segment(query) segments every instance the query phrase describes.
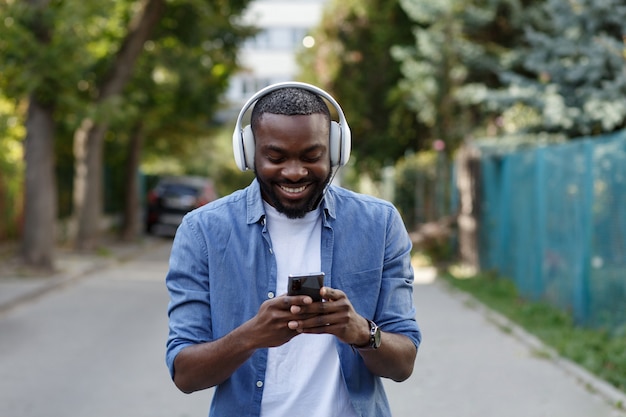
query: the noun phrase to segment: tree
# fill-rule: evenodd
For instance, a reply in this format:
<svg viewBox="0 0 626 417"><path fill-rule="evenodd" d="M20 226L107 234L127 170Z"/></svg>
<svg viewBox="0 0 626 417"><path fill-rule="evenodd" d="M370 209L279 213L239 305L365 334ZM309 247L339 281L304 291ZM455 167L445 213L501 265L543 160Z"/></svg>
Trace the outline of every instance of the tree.
<svg viewBox="0 0 626 417"><path fill-rule="evenodd" d="M254 32L251 28L235 24L233 20L223 18L240 13L248 1L196 3L194 7L188 2L170 3L167 15L160 21L148 46L137 62L137 70L126 91L124 100L126 108L123 123L111 128L120 136L127 136L127 157L126 176L128 180L124 198L124 213L121 234L124 240L136 239L140 230L138 172L145 144L150 155L177 155L184 161L180 165L185 167L185 173L205 176L213 174L209 170L208 155L200 149L213 149L212 137L211 116L219 110L221 94L226 90L230 76L237 68L237 53L240 43Z"/></svg>
<svg viewBox="0 0 626 417"><path fill-rule="evenodd" d="M503 73L502 79L507 88L488 92L483 98L491 108L500 111L511 130L536 132L541 131L564 133L571 137L604 133L624 128L626 124L626 104L624 100L626 93L626 49L624 43L626 32L626 7L621 0L546 0L530 21L525 34L526 44L518 53L515 67Z"/></svg>
<svg viewBox="0 0 626 417"><path fill-rule="evenodd" d="M236 50L245 37L252 33L248 28L236 26L231 17L240 13L247 4L248 0L231 1L183 0L167 2L168 13L163 16L163 0L150 0L134 29L129 30L114 60L103 64L108 69L99 76L94 91L97 98L95 106L101 114L97 119L88 114L75 135L76 154L75 209L78 221L77 249L91 249L98 243L98 222L102 209L102 149L104 137L110 126L111 119L120 116L119 112L107 114L111 106L135 110L127 119L126 127L135 134L130 155L136 154L137 163L143 136L147 140L156 135L162 137L168 132L171 136L164 142L177 142L174 138L197 133L199 124L206 126L227 84L228 77L236 66ZM127 194L126 212L131 217L138 200L136 185ZM128 217L124 225L124 234L128 239L137 228L135 219ZM141 64L143 71L132 81L133 68ZM131 90L131 84L148 86L148 89ZM151 75L157 80L140 82L139 78ZM148 60L143 64L138 60L144 56ZM169 96L170 102L162 99Z"/></svg>
<svg viewBox="0 0 626 417"><path fill-rule="evenodd" d="M75 157L74 212L77 222L76 248L80 250L94 249L98 242L102 205L102 184L103 140L108 127L108 121L104 117L98 120L92 116L88 116L82 120L74 136ZM152 32L165 10L165 0L147 0L140 11L130 22L128 31L105 74L97 82L95 103L96 107L114 104L131 78L135 63L143 49L145 43L151 36Z"/></svg>
<svg viewBox="0 0 626 417"><path fill-rule="evenodd" d="M94 40L102 35L101 25L93 24L102 18L105 4L99 1L71 3L32 0L19 2L6 2L0 10L3 24L0 28L0 87L5 95L16 102L26 100L28 109L26 113L26 139L23 144L26 163L24 217L21 250L22 258L27 265L44 269L52 269L56 234L57 191L54 164L54 152L58 123L63 115L72 113L84 104L76 92L82 81L82 76L94 60L90 48L94 47Z"/></svg>
<svg viewBox="0 0 626 417"><path fill-rule="evenodd" d="M113 126L131 131L133 126L144 129L141 124L128 122L133 116L135 122L150 111L151 102L124 98L125 90L133 73L133 66L142 51L149 49L148 35L159 21L165 1L97 0L86 2L32 1L0 1L0 92L19 110L22 103L28 103L25 146L26 162L26 214L22 247L44 260L40 264L49 265L55 242L54 224L57 205L54 150L66 149L72 137L65 132L76 131L76 143L80 145L91 137L93 147L89 153L80 152L85 149L77 145L77 154L102 168L100 147L108 127ZM211 31L215 25L223 31L234 14L241 11L247 1L170 0L166 3L173 9L187 8L188 12L184 17L201 16L195 27L206 25ZM227 52L232 53L231 36L224 34L223 41L215 31L196 32L179 45L192 43L196 51L212 42L222 41ZM196 53L195 65L204 62L216 75L209 83L225 84L225 78L230 72L232 62L221 64L218 55L210 55L214 62ZM210 106L198 106L198 113L204 111L203 119L206 124L218 100L219 88L212 90L204 88L197 91L196 98L202 94ZM78 164L79 174L94 179L101 173L82 171L90 164ZM92 246L96 240L88 233L82 233L83 249ZM185 80L186 91L181 88L178 103L185 103L184 94L194 89L192 84ZM183 130L188 127L182 119L191 115L185 113L179 118L178 129ZM171 34L163 38L163 44L172 45ZM205 37L206 33L217 35L217 40ZM98 224L101 219L97 218L85 228ZM29 255L24 258L32 264L35 258ZM101 201L99 193L94 193L94 199ZM122 136L118 130L109 136ZM182 29L187 22L176 22ZM165 115L177 114L178 108L173 111ZM102 190L97 180L97 190ZM135 30L127 33L129 27Z"/></svg>
<svg viewBox="0 0 626 417"><path fill-rule="evenodd" d="M341 104L352 129L354 159L362 170L374 172L383 165L396 159L409 149L418 150L422 145L423 128L406 106L396 87L401 76L399 65L391 58L390 49L393 45L411 44L413 40L410 30L411 22L398 3L379 0L336 0L329 3L319 27L314 30L315 46L303 52L299 58L303 79L318 85L331 93Z"/></svg>
<svg viewBox="0 0 626 417"><path fill-rule="evenodd" d="M24 95L29 96L26 120L26 139L24 143L24 151L26 172L25 179L25 204L23 229L20 256L26 264L44 270L53 270L56 208L56 185L54 181L54 170L52 150L55 130L54 113L56 99L51 87L60 74L60 70L47 68L46 64L48 47L53 41L53 30L47 11L49 0L29 0L6 8L0 46L4 63L0 65L3 75L0 79L0 85L7 95L15 99ZM16 61L25 64L21 69L15 63ZM33 76L28 81L24 75ZM17 41L13 45L9 40ZM26 74L19 73L24 69Z"/></svg>
<svg viewBox="0 0 626 417"><path fill-rule="evenodd" d="M480 1L451 0L440 2L433 2L426 0L401 0L400 4L415 24L413 30L415 41L411 46L397 46L391 51L400 64L403 77L399 84L409 106L419 120L431 129L431 139L445 140L449 152L454 151L465 138L481 130L485 132L493 122L493 116L488 109L479 107L486 89L500 86L499 74L512 51L521 43L525 12L536 1L530 0L502 0Z"/></svg>

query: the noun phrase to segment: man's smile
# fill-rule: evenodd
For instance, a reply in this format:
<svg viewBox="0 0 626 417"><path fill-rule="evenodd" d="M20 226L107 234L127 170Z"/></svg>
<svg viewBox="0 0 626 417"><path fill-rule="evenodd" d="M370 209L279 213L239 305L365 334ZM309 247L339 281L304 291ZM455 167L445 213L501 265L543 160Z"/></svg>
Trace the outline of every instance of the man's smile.
<svg viewBox="0 0 626 417"><path fill-rule="evenodd" d="M284 191L285 193L290 194L295 194L302 193L307 187L306 185L295 187L291 187L284 185L279 185L280 189Z"/></svg>

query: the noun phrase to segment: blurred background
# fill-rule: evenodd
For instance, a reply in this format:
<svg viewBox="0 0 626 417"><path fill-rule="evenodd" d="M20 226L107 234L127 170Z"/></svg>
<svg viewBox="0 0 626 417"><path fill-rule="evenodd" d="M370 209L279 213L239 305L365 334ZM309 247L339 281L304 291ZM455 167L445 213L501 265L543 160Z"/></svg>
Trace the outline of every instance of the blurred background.
<svg viewBox="0 0 626 417"><path fill-rule="evenodd" d="M512 285L514 302L524 307L540 301L562 315L563 326L594 331L598 346L563 347L562 351L624 391L626 384L626 183L626 8L621 0L396 0L253 0L96 0L85 2L0 0L0 258L17 258L24 267L44 274L54 271L59 247L86 254L101 249L112 238L128 242L141 241L148 234L171 236L184 212L249 184L254 174L239 172L233 161L231 143L233 124L242 104L256 91L275 82L294 80L312 83L328 91L340 103L353 131L352 158L339 177L342 186L390 200L397 206L414 241L416 258L453 278L474 277L484 292L503 282Z"/></svg>

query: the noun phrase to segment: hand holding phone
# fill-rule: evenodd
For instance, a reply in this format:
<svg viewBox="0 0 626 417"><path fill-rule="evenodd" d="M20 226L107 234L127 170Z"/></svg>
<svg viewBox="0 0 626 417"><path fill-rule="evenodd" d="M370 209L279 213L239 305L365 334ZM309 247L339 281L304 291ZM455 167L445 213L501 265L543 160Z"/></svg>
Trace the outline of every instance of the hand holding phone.
<svg viewBox="0 0 626 417"><path fill-rule="evenodd" d="M325 274L322 272L313 273L298 275L294 275L290 274L288 278L288 295L292 296L295 295L308 295L316 302L322 301L320 290L324 284L324 278Z"/></svg>

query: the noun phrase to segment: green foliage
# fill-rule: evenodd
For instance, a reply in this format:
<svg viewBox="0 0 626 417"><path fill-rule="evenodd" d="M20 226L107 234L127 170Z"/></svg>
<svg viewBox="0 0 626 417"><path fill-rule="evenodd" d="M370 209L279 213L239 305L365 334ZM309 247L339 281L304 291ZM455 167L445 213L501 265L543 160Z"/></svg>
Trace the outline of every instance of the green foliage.
<svg viewBox="0 0 626 417"><path fill-rule="evenodd" d="M27 97L34 96L51 108L58 128L54 133L56 168L59 192L58 212L62 217L70 214L72 197L73 155L72 134L84 116L91 115L97 120L115 120L125 117L127 108L120 98L113 98L100 109L90 104L98 94L97 82L123 39L136 2L132 0L120 0L114 1L95 0L87 2L65 2L55 1L46 3L44 8L30 5L26 2L6 2L0 9L0 92L12 102L17 103L26 102ZM22 129L20 140L25 136L25 129ZM14 112L13 117L19 117L19 112Z"/></svg>
<svg viewBox="0 0 626 417"><path fill-rule="evenodd" d="M419 211L419 205L424 202L419 201L423 196L421 192L418 196L417 188L421 184L431 183L435 180L436 172L436 154L433 152L420 152L422 153L410 154L400 159L395 166L396 176L396 186L394 203L401 214L408 229L412 230L425 220L424 213Z"/></svg>
<svg viewBox="0 0 626 417"><path fill-rule="evenodd" d="M237 69L236 54L240 43L254 32L250 28L237 26L232 19L224 17L240 12L247 2L210 2L195 0L171 2L167 14L158 27L152 41L148 43L137 65L137 70L127 90L124 101L126 117L111 127L119 142L128 143L130 132L140 127L145 138L141 168L144 173L152 175L195 175L212 177L215 182L220 196L239 182L232 182L238 175L224 175L225 153L232 154L231 145L225 150L219 137L219 126L212 122L212 117L220 107L220 98L227 87L229 77Z"/></svg>
<svg viewBox="0 0 626 417"><path fill-rule="evenodd" d="M461 61L461 53L472 45L463 38L461 22L458 15L461 11L462 1L434 3L426 1L405 1L401 3L417 24L413 31L415 38L415 45L403 47L395 46L392 51L394 58L400 62L404 78L399 83L400 87L405 93L407 104L416 114L418 119L432 130L435 137L444 139L449 142L454 139L458 143L461 132L455 134L449 130L454 126L461 127L461 123L452 123L451 116L459 110L458 103L452 102L455 91L466 81L467 69Z"/></svg>
<svg viewBox="0 0 626 417"><path fill-rule="evenodd" d="M507 90L491 91L483 97L493 108L504 112L513 108L526 112L531 118L517 120L517 130L562 132L574 137L604 133L618 130L626 126L626 105L623 98L626 93L626 75L624 71L626 55L624 40L626 33L626 7L621 0L548 0L531 16L525 37L527 45L518 51L510 71L503 73L502 78L507 86Z"/></svg>
<svg viewBox="0 0 626 417"><path fill-rule="evenodd" d="M508 52L520 42L525 5L534 1L503 0L479 1L451 0L439 2L424 0L402 0L400 4L415 24L413 28L414 40L412 45L405 46L397 45L392 50L393 56L400 64L403 77L399 85L407 104L416 115L419 121L429 127L431 140L440 139L446 142L448 150L452 151L467 137L473 134L483 135L488 126L492 124L490 112L479 108L481 88L499 86L498 75L501 70L501 62L507 59Z"/></svg>
<svg viewBox="0 0 626 417"><path fill-rule="evenodd" d="M626 105L623 99L626 92L625 50L623 38L626 33L626 8L620 0L507 0L473 1L451 0L440 2L421 0L402 0L402 7L415 23L415 41L413 46L396 46L392 53L400 64L404 78L399 85L409 105L420 121L431 129L433 138L444 139L451 150L467 136L492 136L504 133L543 132L560 133L573 137L603 133L618 130L626 126Z"/></svg>
<svg viewBox="0 0 626 417"><path fill-rule="evenodd" d="M314 48L302 52L299 59L303 72L301 78L318 85L327 90L340 102L350 124L353 136L353 152L354 162L361 171L375 172L384 165L397 159L408 150L418 151L422 146L421 126L406 105L395 87L401 75L399 68L390 55L390 48L394 45L411 44L410 21L398 3L379 0L336 0L328 3L322 21L312 34L316 41Z"/></svg>
<svg viewBox="0 0 626 417"><path fill-rule="evenodd" d="M460 279L458 275L450 272L443 275L447 282L471 294L486 305L503 314L552 347L561 355L579 364L621 390L626 392L626 326L621 330L611 333L604 330L590 329L576 326L570 314L543 302L534 302L521 298L513 281L490 273L483 273Z"/></svg>
<svg viewBox="0 0 626 417"><path fill-rule="evenodd" d="M196 157L198 165L202 165L208 171L208 175L214 180L218 195L223 196L231 193L236 190L243 188L250 184L254 177L254 171L240 172L233 162L232 137L233 130L231 125L226 125L215 131L209 146L203 147Z"/></svg>
<svg viewBox="0 0 626 417"><path fill-rule="evenodd" d="M145 141L143 168L153 174L186 174L211 175L210 165L207 160L201 161L199 156L210 158L217 125L211 121L213 116L221 106L220 98L227 87L229 78L237 68L236 56L239 45L254 32L250 28L237 26L233 19L224 17L241 12L247 1L231 2L224 1L210 2L196 0L171 2L166 16L159 26L152 41L147 44L125 98L129 117L115 128L122 136L140 123L144 131Z"/></svg>
<svg viewBox="0 0 626 417"><path fill-rule="evenodd" d="M59 212L63 217L71 214L72 205L73 149L73 133L86 116L109 127L105 142L105 186L107 210L118 209L122 200L128 143L133 132L142 131L145 146L144 159L148 171L207 174L207 163L194 156L204 154L197 150L209 150L213 131L212 118L221 105L220 97L227 87L228 78L237 67L236 56L239 44L253 32L250 28L238 25L234 17L245 8L250 0L168 0L166 13L136 64L132 80L122 95L99 102L100 88L122 43L139 4L137 0L97 0L85 2L50 2L42 9L28 6L27 2L0 0L0 92L11 101L18 102L33 94L53 107L58 128L55 139L55 148L59 189ZM13 169L21 167L10 162Z"/></svg>
<svg viewBox="0 0 626 417"><path fill-rule="evenodd" d="M21 139L24 135L24 129L20 114L8 100L0 95L0 240L16 237L18 232L22 203L22 193L21 188L23 180L23 153Z"/></svg>
<svg viewBox="0 0 626 417"><path fill-rule="evenodd" d="M98 60L108 56L115 44L126 23L111 12L111 1L96 0L88 2L50 2L44 9L30 6L25 2L8 2L5 7L0 8L0 78L0 88L8 98L19 99L33 93L43 102L64 107L63 111L81 109L86 102L79 99L82 86L89 82L89 77L85 77ZM124 7L127 11L133 1L116 1L113 11ZM45 48L41 47L41 43L46 44Z"/></svg>

